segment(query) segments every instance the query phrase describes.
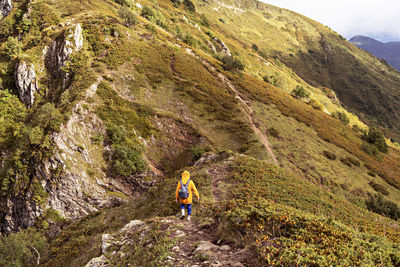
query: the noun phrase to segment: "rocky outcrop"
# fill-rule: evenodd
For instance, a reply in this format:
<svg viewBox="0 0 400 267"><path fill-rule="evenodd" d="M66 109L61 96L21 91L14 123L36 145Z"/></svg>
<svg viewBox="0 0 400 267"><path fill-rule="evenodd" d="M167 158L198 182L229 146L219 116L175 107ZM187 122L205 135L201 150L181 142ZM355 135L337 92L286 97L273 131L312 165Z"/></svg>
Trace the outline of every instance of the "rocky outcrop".
<svg viewBox="0 0 400 267"><path fill-rule="evenodd" d="M0 0L0 20L4 18L10 13L12 9L12 5L11 0Z"/></svg>
<svg viewBox="0 0 400 267"><path fill-rule="evenodd" d="M67 63L71 58L74 53L82 49L83 45L83 34L81 24L77 23L70 28L63 34L58 38L52 42L51 46L47 50L47 67L52 75L55 79L62 78L62 87L64 88L68 87L71 78L71 74L63 70Z"/></svg>
<svg viewBox="0 0 400 267"><path fill-rule="evenodd" d="M213 37L212 39L216 46L216 50L223 55L231 57L231 53L229 49L222 40L216 37Z"/></svg>
<svg viewBox="0 0 400 267"><path fill-rule="evenodd" d="M16 66L14 76L15 82L20 100L24 103L29 107L33 106L35 99L35 93L39 91L37 83L36 75L33 64L31 64L25 61L20 61Z"/></svg>
<svg viewBox="0 0 400 267"><path fill-rule="evenodd" d="M0 232L4 233L8 233L29 227L33 225L38 217L43 213L42 209L37 203L34 194L30 191L21 190L20 192L9 192L9 193L6 199L1 199L2 203L4 200L4 204L5 209L0 211Z"/></svg>

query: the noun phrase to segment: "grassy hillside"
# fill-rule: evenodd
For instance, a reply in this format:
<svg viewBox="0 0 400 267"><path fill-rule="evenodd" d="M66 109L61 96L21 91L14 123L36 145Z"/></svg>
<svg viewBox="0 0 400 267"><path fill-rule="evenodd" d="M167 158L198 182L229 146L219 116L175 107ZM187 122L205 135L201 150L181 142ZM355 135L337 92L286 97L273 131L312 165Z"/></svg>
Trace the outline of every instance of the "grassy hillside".
<svg viewBox="0 0 400 267"><path fill-rule="evenodd" d="M363 121L367 121L371 124L377 124L386 128L389 135L397 140L399 136L399 114L395 107L399 105L399 89L400 73L363 50L348 42L342 37L328 28L299 14L283 9L254 1L212 1L208 2L198 1L199 11L212 21L215 28L222 34L229 37L228 45L236 45L238 49L251 48L254 44L258 49L259 55L270 62L275 62L279 66L282 62L306 82L315 87L327 87L335 91L344 105L360 117ZM279 70L269 67L260 70L256 68L249 70L254 76L274 75L281 79L285 76ZM294 86L281 81L280 85L288 90L293 90ZM247 51L238 51L245 61L249 56Z"/></svg>
<svg viewBox="0 0 400 267"><path fill-rule="evenodd" d="M23 251L15 257L24 265L30 265L38 257L28 243L35 238L34 247L40 251L42 265L83 266L92 258L105 254L100 250L102 233L116 233L132 219L144 220L155 231L148 232L148 240L163 240L152 249L135 235L129 237L141 246L129 246L131 258L105 255L115 265L151 263L155 265L164 263L176 242L162 220L177 213L173 193L180 173L184 168L190 171L202 195L201 203L195 203L194 226L199 232L203 224L206 230L203 235L215 243L219 240L258 258L260 264L295 264L322 265L337 264L341 258L344 265L374 265L395 266L399 264L400 176L400 150L393 144L386 153L364 140L369 128L356 116L348 112L329 87L337 91L347 107L354 91L343 96L334 85L339 74L347 82L347 75L360 73L342 69L352 60L359 64L377 64L374 59L344 41L330 30L302 16L261 3L195 2L196 13L189 2L153 1L141 0L139 5L126 1L45 1L32 2L31 20L16 44L17 48L12 55L4 44L0 61L2 87L0 98L0 177L1 187L0 224L6 223L10 200L21 199L13 214L29 212L30 205L40 207L34 226L22 223L18 227L30 229L4 237L0 243L0 255L7 255L10 250ZM51 192L43 184L42 169L55 153L54 134L62 131L65 124L72 124L78 137L74 155L95 154L90 163L71 158L63 169L52 169L52 183L62 188L62 172L84 173L79 185L105 183L105 196L118 199L114 206L91 214L81 220L64 219L49 200ZM51 70L44 68L43 49L78 22L83 26L84 48L72 57L65 69L73 77L67 90L50 76ZM33 108L27 109L18 99L12 75L17 61L26 58L37 67L40 89ZM19 35L24 3L17 3L11 15L1 22L1 39ZM394 89L392 98L376 98L388 102L379 118L396 134L396 110L388 111L397 101ZM392 83L398 74L381 65L376 78ZM305 50L324 51L324 41L331 46L329 56L303 56ZM221 44L213 36L226 44L233 56L229 57L211 48ZM361 112L372 100L360 93L361 106L352 106ZM95 192L86 189L81 199L93 199ZM1 266L17 260L3 256ZM324 66L343 58L343 65ZM144 259L137 256L138 251L146 251ZM117 182L125 185L126 190L117 189ZM370 95L374 89L359 87ZM89 134L82 121L92 126ZM364 113L372 122L374 114ZM115 183L104 182L104 175ZM6 43L15 47L15 40Z"/></svg>

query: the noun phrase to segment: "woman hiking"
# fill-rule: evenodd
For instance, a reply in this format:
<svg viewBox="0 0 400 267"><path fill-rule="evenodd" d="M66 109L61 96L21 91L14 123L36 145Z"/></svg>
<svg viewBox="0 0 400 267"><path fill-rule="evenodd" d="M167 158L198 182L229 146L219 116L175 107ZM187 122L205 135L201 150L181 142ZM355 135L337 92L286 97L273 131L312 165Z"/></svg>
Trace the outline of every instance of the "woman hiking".
<svg viewBox="0 0 400 267"><path fill-rule="evenodd" d="M200 199L199 194L194 183L190 178L190 174L188 171L184 171L182 175L182 178L178 183L176 190L176 203L180 203L181 209L181 219L185 219L185 208L187 208L187 213L188 215L187 220L191 220L191 215L192 211L191 207L192 201L193 192L196 196L198 201Z"/></svg>

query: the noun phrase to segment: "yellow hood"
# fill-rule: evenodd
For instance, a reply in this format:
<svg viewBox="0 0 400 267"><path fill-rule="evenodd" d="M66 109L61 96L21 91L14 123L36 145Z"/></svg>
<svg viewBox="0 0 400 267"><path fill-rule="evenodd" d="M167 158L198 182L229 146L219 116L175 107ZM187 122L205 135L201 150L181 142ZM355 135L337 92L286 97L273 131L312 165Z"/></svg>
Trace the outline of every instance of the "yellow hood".
<svg viewBox="0 0 400 267"><path fill-rule="evenodd" d="M185 185L187 182L190 178L190 173L188 171L184 171L182 174L182 181Z"/></svg>

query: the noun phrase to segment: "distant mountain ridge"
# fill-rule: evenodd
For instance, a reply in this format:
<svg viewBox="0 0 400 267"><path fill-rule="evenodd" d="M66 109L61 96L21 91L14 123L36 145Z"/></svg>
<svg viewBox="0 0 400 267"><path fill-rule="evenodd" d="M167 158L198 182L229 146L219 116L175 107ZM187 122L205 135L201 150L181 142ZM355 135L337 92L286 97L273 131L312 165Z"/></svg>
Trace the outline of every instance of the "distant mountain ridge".
<svg viewBox="0 0 400 267"><path fill-rule="evenodd" d="M390 42L384 43L369 37L358 35L348 40L360 48L361 48L371 53L377 57L386 60L388 64L392 66L398 70L400 70L400 41L396 42Z"/></svg>

